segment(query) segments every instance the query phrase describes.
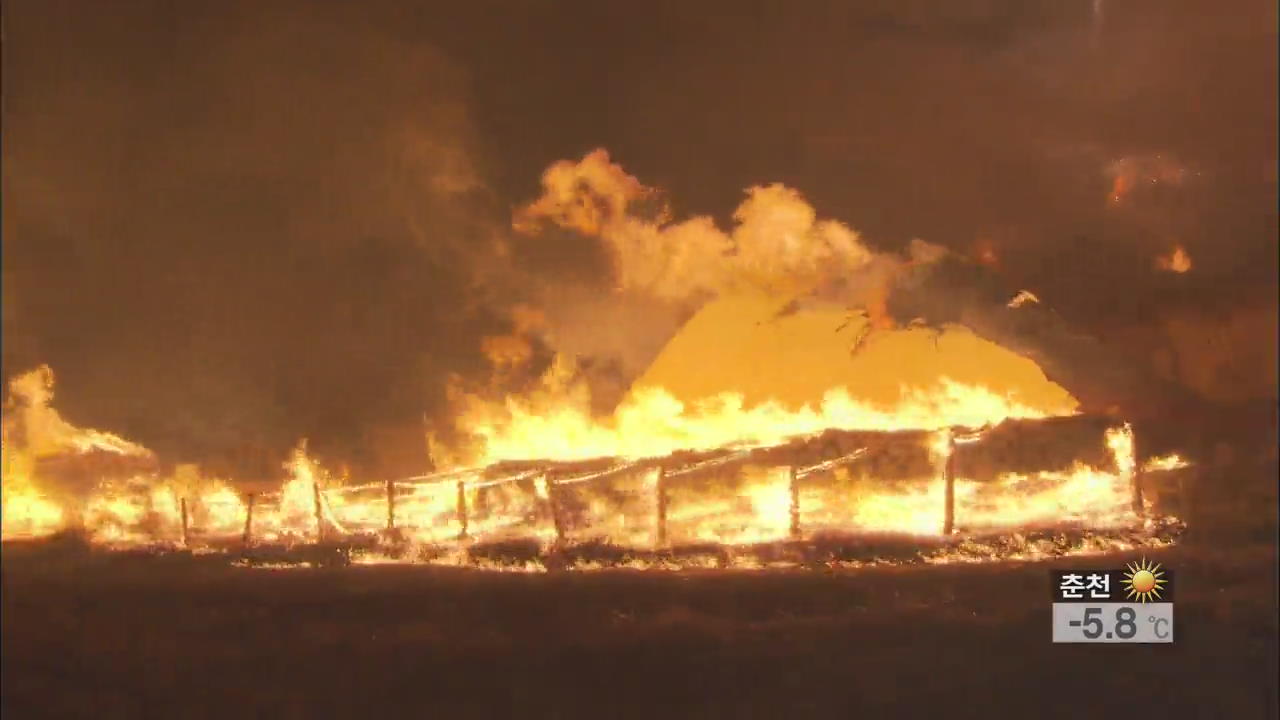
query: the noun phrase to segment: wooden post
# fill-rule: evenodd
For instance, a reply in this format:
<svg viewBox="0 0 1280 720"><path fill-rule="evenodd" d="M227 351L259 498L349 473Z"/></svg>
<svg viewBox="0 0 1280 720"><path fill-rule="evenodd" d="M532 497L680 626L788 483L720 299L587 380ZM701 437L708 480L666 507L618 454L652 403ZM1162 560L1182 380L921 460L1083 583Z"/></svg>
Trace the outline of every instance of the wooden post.
<svg viewBox="0 0 1280 720"><path fill-rule="evenodd" d="M460 478L457 482L457 489L456 504L458 517L460 525L459 540L465 540L468 536L468 511L465 490L465 481Z"/></svg>
<svg viewBox="0 0 1280 720"><path fill-rule="evenodd" d="M548 495L551 505L553 523L556 536L556 545L559 546L563 544L566 534L566 530L561 512L559 499L556 484L549 475L546 476Z"/></svg>
<svg viewBox="0 0 1280 720"><path fill-rule="evenodd" d="M318 543L322 543L325 539L325 531L323 515L321 493L317 483L313 483L314 514L317 525L316 531Z"/></svg>
<svg viewBox="0 0 1280 720"><path fill-rule="evenodd" d="M386 480L386 486L387 508L387 530L391 531L395 529L395 480Z"/></svg>
<svg viewBox="0 0 1280 720"><path fill-rule="evenodd" d="M668 502L666 489L665 467L659 465L655 488L657 516L656 521L656 543L659 547L667 545L667 520Z"/></svg>
<svg viewBox="0 0 1280 720"><path fill-rule="evenodd" d="M245 525L243 530L242 543L247 546L251 543L252 535L252 528L253 512L256 494L250 492L247 496Z"/></svg>
<svg viewBox="0 0 1280 720"><path fill-rule="evenodd" d="M799 490L798 477L796 467L793 465L788 468L789 472L790 512L790 537L793 539L799 539L801 532L800 521Z"/></svg>
<svg viewBox="0 0 1280 720"><path fill-rule="evenodd" d="M954 460L955 442L953 433L949 433L947 439L946 455L943 468L945 497L943 534L948 537L954 532L954 504L955 500L954 483Z"/></svg>
<svg viewBox="0 0 1280 720"><path fill-rule="evenodd" d="M185 497L180 499L181 528L182 534L182 542L185 547L189 547L189 521L187 501Z"/></svg>
<svg viewBox="0 0 1280 720"><path fill-rule="evenodd" d="M1132 447L1133 466L1131 470L1131 507L1136 516L1140 519L1145 518L1145 504L1143 490L1143 477L1142 464L1140 460L1139 445L1135 435L1130 429L1130 435Z"/></svg>

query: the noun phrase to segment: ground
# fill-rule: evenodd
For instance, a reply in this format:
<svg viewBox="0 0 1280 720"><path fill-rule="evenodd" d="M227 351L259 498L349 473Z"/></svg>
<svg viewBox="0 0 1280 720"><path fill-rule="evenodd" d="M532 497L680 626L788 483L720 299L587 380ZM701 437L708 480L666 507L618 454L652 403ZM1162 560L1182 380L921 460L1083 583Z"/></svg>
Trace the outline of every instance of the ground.
<svg viewBox="0 0 1280 720"><path fill-rule="evenodd" d="M1276 465L1274 459L1237 465L1199 490L1197 519L1180 546L1148 554L1177 572L1177 641L1171 646L1054 646L1049 641L1049 568L1118 565L1132 557L1027 563L886 567L834 572L815 570L505 574L438 568L377 566L306 570L250 570L188 559L130 559L5 548L3 604L3 710L6 718L402 717L659 718L1031 717L1272 718L1277 714Z"/></svg>

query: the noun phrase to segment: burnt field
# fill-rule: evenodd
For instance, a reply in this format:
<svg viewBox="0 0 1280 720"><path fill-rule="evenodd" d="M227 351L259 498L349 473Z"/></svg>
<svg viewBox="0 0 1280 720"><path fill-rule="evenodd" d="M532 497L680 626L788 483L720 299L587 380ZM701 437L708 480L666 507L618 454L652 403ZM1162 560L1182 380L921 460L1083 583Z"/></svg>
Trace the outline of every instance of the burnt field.
<svg viewBox="0 0 1280 720"><path fill-rule="evenodd" d="M1041 717L1274 717L1276 710L1276 463L1270 460L1240 460L1207 474L1194 490L1192 522L1180 545L1147 554L1178 573L1177 640L1173 646L1052 646L1049 641L1048 568L1122 565L1131 556L988 564L882 566L855 570L507 573L409 566L277 570L236 568L214 559L126 557L11 545L4 550L3 633L3 707L6 717L651 717L894 717L911 716L986 717L1025 714Z"/></svg>

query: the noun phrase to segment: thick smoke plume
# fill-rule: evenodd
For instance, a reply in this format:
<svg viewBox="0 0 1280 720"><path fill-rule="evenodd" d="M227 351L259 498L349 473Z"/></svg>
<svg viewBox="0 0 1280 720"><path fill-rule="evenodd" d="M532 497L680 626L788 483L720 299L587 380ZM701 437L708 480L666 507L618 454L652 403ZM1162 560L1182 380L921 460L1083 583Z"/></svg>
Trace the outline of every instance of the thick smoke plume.
<svg viewBox="0 0 1280 720"><path fill-rule="evenodd" d="M236 476L272 476L301 436L317 456L387 474L424 469L425 431L449 426L449 387L495 394L535 390L560 357L577 357L567 375L590 386L594 410L606 413L701 300L738 285L806 287L865 310L876 324L963 322L1033 356L1053 337L1085 337L1081 368L1107 356L1215 403L1275 399L1276 184L1276 4L1245 0L1227 12L1190 0L1092 4L1026 0L844 3L653 2L644 12L600 2L359 3L229 2L182 6L150 0L93 3L49 0L4 3L3 358L5 381L48 363L58 373L58 411L75 426L109 429L177 461L199 461ZM1040 358L1051 374L1095 376L1073 365L1068 351ZM1119 381L1071 387L1102 405ZM1006 307L1024 289L1041 301Z"/></svg>
<svg viewBox="0 0 1280 720"><path fill-rule="evenodd" d="M578 247L581 254L601 258L595 277L559 277L547 272L527 279L542 320L535 326L517 321L517 331L534 332L542 345L582 361L597 411L611 411L634 378L638 377L685 319L710 297L750 287L784 295L799 292L824 279L855 273L872 263L872 255L852 229L838 222L818 219L815 210L796 191L778 184L750 188L733 214L731 230L722 230L709 215L678 219L659 189L646 186L611 160L605 150L595 150L578 161L560 161L549 167L543 175L541 196L515 211L513 240L516 258L535 257L548 246ZM529 347L512 336L492 343L500 347Z"/></svg>
<svg viewBox="0 0 1280 720"><path fill-rule="evenodd" d="M420 469L425 457L423 414L440 406L443 373L480 364L479 336L505 324L479 288L503 216L483 186L465 70L428 45L401 40L382 28L299 9L161 8L135 2L83 18L84 3L52 4L37 13L30 5L6 16L4 187L4 364L7 377L46 363L58 372L61 407L77 424L111 428L172 458L203 461L237 476L274 477L287 450L302 436L320 456L360 465ZM153 32L159 18L169 23L163 36Z"/></svg>

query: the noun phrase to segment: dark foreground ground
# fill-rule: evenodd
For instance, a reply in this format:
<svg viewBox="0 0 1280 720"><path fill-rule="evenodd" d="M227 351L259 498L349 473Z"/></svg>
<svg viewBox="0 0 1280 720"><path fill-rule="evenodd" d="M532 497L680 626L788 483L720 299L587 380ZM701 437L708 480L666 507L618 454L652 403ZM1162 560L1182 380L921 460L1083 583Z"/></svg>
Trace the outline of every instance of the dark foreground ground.
<svg viewBox="0 0 1280 720"><path fill-rule="evenodd" d="M129 559L5 550L3 604L3 717L194 718L474 718L773 718L1010 717L1275 718L1277 713L1276 465L1267 461L1242 464L1198 490L1194 523L1180 546L1148 555L1177 572L1176 643L1171 646L1055 646L1050 644L1049 567L1118 566L1138 555L1041 563L884 567L854 571L597 572L525 575L417 567L359 567L318 570L249 570L179 559Z"/></svg>

